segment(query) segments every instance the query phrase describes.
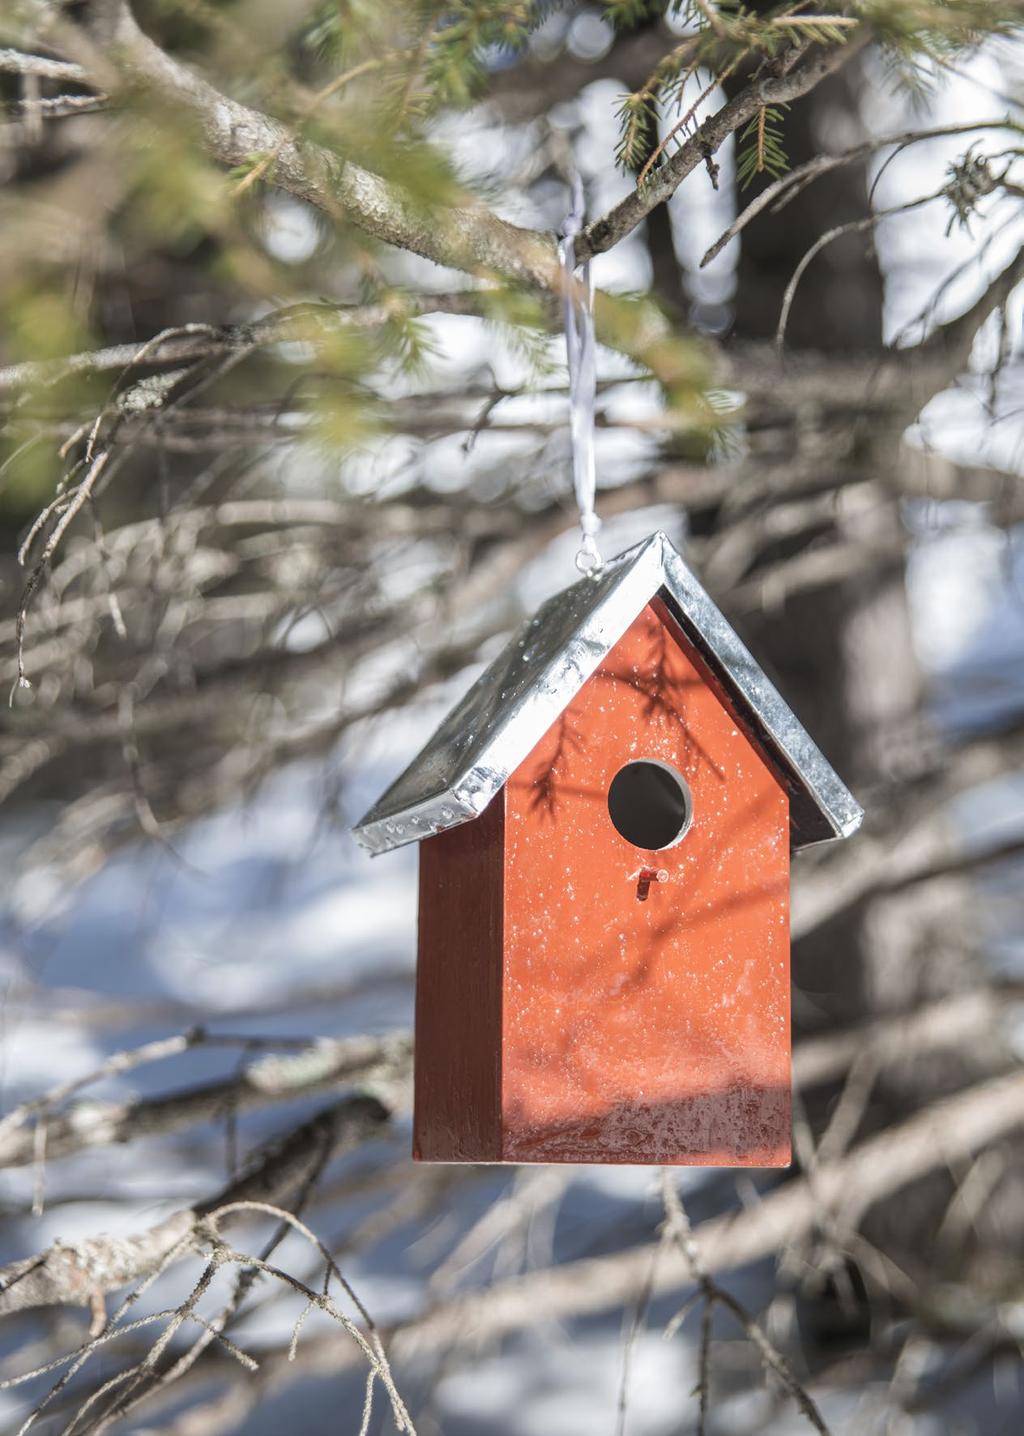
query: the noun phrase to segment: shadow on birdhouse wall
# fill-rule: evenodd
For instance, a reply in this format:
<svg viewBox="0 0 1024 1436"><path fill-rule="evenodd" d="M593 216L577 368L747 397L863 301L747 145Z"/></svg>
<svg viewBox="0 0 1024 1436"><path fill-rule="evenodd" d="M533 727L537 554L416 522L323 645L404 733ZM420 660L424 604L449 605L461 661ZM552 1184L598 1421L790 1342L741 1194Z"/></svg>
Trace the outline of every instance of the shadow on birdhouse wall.
<svg viewBox="0 0 1024 1436"><path fill-rule="evenodd" d="M789 1156L788 820L786 791L699 673L678 626L649 604L478 821L470 826L474 893L466 907L463 830L436 836L423 845L416 1149L420 1157L530 1161L787 1163ZM617 781L634 767L677 778L687 797L678 831L663 830L664 842L641 849L619 833L610 803ZM460 1081L450 1084L453 1045L462 1050ZM641 903L638 881L646 870L656 875ZM440 1089L448 1089L451 1105L438 1123ZM490 1125L484 1154L469 1138ZM465 1060L473 1049L478 1057L472 1081Z"/></svg>
<svg viewBox="0 0 1024 1436"><path fill-rule="evenodd" d="M790 1156L789 849L855 829L861 811L665 538L660 534L547 604L446 720L431 743L361 823L359 836L376 851L421 837L419 967L417 980L415 1154L426 1160L685 1163L781 1166Z"/></svg>

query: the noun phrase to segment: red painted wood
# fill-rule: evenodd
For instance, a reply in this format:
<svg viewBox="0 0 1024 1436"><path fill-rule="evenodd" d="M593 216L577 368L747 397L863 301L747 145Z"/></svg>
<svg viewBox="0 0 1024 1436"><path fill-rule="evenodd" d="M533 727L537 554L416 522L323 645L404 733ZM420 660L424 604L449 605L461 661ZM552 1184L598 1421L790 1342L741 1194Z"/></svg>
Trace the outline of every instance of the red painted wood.
<svg viewBox="0 0 1024 1436"><path fill-rule="evenodd" d="M785 1165L790 1155L789 943L788 938L789 823L787 795L755 747L707 681L689 644L667 615L648 607L507 784L501 1100L503 1160ZM691 785L693 825L677 846L654 853L631 846L614 829L607 812L607 788L625 762L653 758L674 766ZM639 897L643 869L666 873Z"/></svg>
<svg viewBox="0 0 1024 1436"><path fill-rule="evenodd" d="M477 820L432 837L420 843L419 949L417 975L414 1128L414 1156L421 1160L483 1162L500 1160L501 987L503 963L503 872L505 792L501 792Z"/></svg>
<svg viewBox="0 0 1024 1436"><path fill-rule="evenodd" d="M415 1155L430 1161L626 1162L779 1166L790 1161L789 923L789 824L787 795L667 611L656 601L646 608L481 818L421 843L419 972L417 981ZM669 764L684 776L693 794L693 825L677 846L654 852L633 847L616 832L607 812L607 790L622 765L644 757Z"/></svg>

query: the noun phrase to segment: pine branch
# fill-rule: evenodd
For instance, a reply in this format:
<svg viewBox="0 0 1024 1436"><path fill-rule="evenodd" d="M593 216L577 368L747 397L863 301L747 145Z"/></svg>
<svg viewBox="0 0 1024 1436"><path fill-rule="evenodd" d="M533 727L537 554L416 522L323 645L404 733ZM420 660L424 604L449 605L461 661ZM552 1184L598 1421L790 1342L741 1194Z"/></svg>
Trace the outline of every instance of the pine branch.
<svg viewBox="0 0 1024 1436"><path fill-rule="evenodd" d="M741 190L746 189L756 176L767 174L776 181L788 168L788 161L783 142L782 127L782 106L762 106L755 117L739 136L739 148L736 165L737 179Z"/></svg>
<svg viewBox="0 0 1024 1436"><path fill-rule="evenodd" d="M118 10L106 59L121 70L125 79L151 87L169 101L193 112L201 122L209 153L230 170L272 156L264 179L324 212L336 222L351 222L378 238L446 266L477 274L502 276L556 294L563 283L552 237L505 222L467 194L465 204L427 211L391 184L354 163L311 143L300 143L277 120L227 97L152 42L139 28L125 4ZM860 26L842 46L814 47L814 55L778 78L755 81L702 125L641 189L589 226L576 244L580 260L613 247L641 223L646 214L669 197L686 176L767 105L782 105L807 93L869 42L869 31ZM673 64L689 62L673 55Z"/></svg>
<svg viewBox="0 0 1024 1436"><path fill-rule="evenodd" d="M732 134L750 124L764 106L782 106L805 95L829 75L851 61L870 41L870 32L863 26L852 32L844 45L830 48L814 47L814 52L799 65L780 77L752 82L714 114L701 123L674 154L649 175L644 186L625 197L604 216L591 223L576 240L576 254L581 260L611 249L661 203L667 200L689 174L715 154Z"/></svg>
<svg viewBox="0 0 1024 1436"><path fill-rule="evenodd" d="M58 359L29 361L0 368L0 393L54 385L69 377L110 373L127 373L137 368L176 365L220 357L234 350L294 340L311 344L349 330L360 332L387 327L403 313L409 317L439 313L481 315L488 312L488 291L471 289L449 293L399 294L377 303L354 306L313 303L284 306L249 324L218 328L206 325L185 326L159 334L144 343L122 344L74 354Z"/></svg>
<svg viewBox="0 0 1024 1436"><path fill-rule="evenodd" d="M212 85L159 47L139 29L127 5L118 8L106 59L120 70L125 80L149 87L169 102L194 113L200 122L209 152L229 169L250 165L254 157L273 156L264 179L322 211L338 223L354 223L376 237L438 263L476 274L497 274L557 293L561 273L553 238L503 221L467 194L464 205L428 210L370 171L315 144L299 142L280 122L218 92Z"/></svg>

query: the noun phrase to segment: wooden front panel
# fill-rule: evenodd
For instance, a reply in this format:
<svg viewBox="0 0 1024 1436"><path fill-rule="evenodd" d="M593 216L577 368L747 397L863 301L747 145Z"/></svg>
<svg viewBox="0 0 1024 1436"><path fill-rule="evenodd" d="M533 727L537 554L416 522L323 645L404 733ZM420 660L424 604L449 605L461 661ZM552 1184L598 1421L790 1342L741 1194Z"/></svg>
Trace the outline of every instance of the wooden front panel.
<svg viewBox="0 0 1024 1436"><path fill-rule="evenodd" d="M505 792L501 792L477 820L425 840L420 847L419 928L415 1028L414 1158L431 1161L486 1162L500 1160L501 983L503 928L503 847Z"/></svg>
<svg viewBox="0 0 1024 1436"><path fill-rule="evenodd" d="M502 1089L504 1160L786 1165L790 1155L789 937L788 928L789 830L787 796L741 728L702 677L682 633L649 606L507 785ZM693 825L677 846L652 853L632 846L615 829L608 814L607 789L624 763L646 758L668 763L685 777L693 796ZM642 868L664 869L668 881L651 883L646 901L638 900L638 877Z"/></svg>

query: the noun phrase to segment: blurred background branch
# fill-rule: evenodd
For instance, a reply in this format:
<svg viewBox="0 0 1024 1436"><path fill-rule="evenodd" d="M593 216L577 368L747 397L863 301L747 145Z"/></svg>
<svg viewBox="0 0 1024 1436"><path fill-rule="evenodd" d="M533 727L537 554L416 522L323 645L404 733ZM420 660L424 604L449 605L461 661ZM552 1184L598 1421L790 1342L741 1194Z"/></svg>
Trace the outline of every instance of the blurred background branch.
<svg viewBox="0 0 1024 1436"><path fill-rule="evenodd" d="M10 1247L0 1255L3 1418L12 1430L227 1432L369 1430L707 1432L1018 1430L1024 1201L1020 873L1024 849L1020 287L1024 272L1024 121L1019 0L427 3L15 0L0 20L0 669L11 702L0 723L4 1108L0 1141ZM778 1174L683 1173L667 1187L641 1169L425 1169L407 1162L414 880L406 858L369 866L346 829L521 617L574 576L558 237L574 170L584 179L589 221L576 246L596 276L598 501L608 554L659 527L669 531L869 812L851 845L802 857L793 874L796 1169Z"/></svg>

